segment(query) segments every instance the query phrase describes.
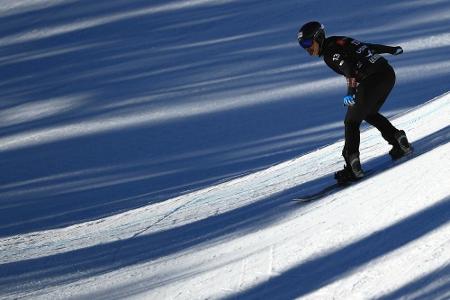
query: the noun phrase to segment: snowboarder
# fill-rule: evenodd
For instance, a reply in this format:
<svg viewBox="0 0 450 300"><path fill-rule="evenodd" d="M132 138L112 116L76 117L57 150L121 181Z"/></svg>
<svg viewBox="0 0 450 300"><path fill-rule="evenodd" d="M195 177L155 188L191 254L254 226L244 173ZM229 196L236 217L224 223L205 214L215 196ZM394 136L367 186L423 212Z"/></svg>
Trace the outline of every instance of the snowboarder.
<svg viewBox="0 0 450 300"><path fill-rule="evenodd" d="M357 180L363 177L364 173L361 167L359 156L360 133L359 129L362 122L364 120L378 129L386 141L393 146L389 153L394 161L410 153L412 149L404 131L394 127L388 119L378 112L395 84L395 74L393 69L380 54L385 53L396 55L403 53L403 49L399 46L394 47L376 44L365 43L346 36L333 36L326 38L324 27L321 23L313 21L305 24L299 30L297 38L300 45L312 56L322 57L327 65L337 73L345 76L347 80L347 94L343 99L343 104L348 107L345 119L345 144L342 154L346 163L344 169L335 173L335 177L339 184Z"/></svg>

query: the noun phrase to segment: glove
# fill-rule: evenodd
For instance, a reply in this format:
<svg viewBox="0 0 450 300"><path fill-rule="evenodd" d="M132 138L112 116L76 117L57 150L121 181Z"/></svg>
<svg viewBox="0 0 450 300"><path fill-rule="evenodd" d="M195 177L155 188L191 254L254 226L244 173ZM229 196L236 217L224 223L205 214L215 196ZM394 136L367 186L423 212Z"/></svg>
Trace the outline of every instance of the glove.
<svg viewBox="0 0 450 300"><path fill-rule="evenodd" d="M355 96L353 95L348 95L344 97L344 106L351 106L355 105L356 101L355 103Z"/></svg>
<svg viewBox="0 0 450 300"><path fill-rule="evenodd" d="M402 47L398 46L396 47L395 47L394 53L391 54L393 55L399 55L403 53L403 51Z"/></svg>

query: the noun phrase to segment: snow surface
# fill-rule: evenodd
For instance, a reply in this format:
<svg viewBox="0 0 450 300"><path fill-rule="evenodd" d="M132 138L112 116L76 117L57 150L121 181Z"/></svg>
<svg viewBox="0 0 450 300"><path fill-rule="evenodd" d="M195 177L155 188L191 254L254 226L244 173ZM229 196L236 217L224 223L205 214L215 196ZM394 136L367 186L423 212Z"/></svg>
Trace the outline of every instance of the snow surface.
<svg viewBox="0 0 450 300"><path fill-rule="evenodd" d="M2 0L0 4L0 74L0 272L0 298L199 299L233 298L252 299L450 299L450 96L448 85L450 73L450 3L446 1L312 1L158 0L152 1ZM389 148L375 129L364 127L360 148L364 168L377 170L375 176L307 205L290 201L297 196L313 192L333 182L332 174L344 165L341 157L344 110L341 105L346 81L330 71L321 61L310 57L296 44L297 26L312 19L323 21L329 34L349 35L361 40L402 46L406 53L397 57L387 56L397 73L397 84L382 110L396 126L406 131L416 150L413 157L393 164L388 158Z"/></svg>

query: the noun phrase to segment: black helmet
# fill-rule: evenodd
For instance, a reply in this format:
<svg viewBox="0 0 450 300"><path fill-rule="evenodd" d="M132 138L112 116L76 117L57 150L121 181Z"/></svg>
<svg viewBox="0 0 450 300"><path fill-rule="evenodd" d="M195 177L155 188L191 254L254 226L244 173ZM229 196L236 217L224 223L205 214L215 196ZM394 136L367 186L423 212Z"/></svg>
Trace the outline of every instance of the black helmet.
<svg viewBox="0 0 450 300"><path fill-rule="evenodd" d="M312 43L314 40L318 42L320 46L320 48L322 48L324 40L325 40L325 34L324 25L319 22L315 21L310 21L312 22L305 23L300 29L297 36L299 44L305 49L311 47Z"/></svg>

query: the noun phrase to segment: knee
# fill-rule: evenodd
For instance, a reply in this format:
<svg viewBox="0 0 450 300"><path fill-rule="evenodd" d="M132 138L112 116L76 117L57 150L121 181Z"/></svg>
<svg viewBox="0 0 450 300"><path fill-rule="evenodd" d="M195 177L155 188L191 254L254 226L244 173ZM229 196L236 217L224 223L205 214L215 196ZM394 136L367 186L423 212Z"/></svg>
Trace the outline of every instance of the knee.
<svg viewBox="0 0 450 300"><path fill-rule="evenodd" d="M345 128L359 128L359 127L361 123L361 121L359 120L355 120L346 118L344 122Z"/></svg>
<svg viewBox="0 0 450 300"><path fill-rule="evenodd" d="M377 121L378 117L376 114L372 114L368 115L365 119L367 123L368 122L370 124L371 124Z"/></svg>

